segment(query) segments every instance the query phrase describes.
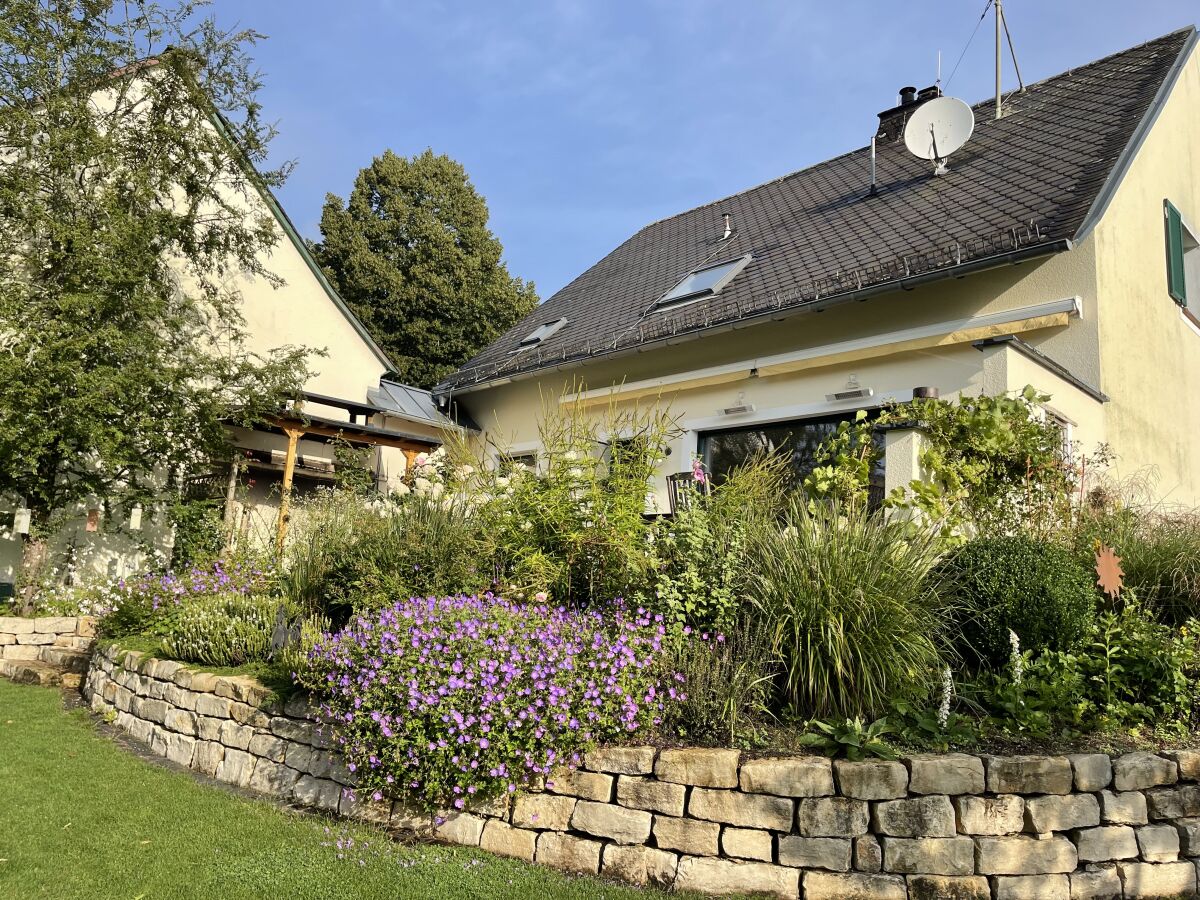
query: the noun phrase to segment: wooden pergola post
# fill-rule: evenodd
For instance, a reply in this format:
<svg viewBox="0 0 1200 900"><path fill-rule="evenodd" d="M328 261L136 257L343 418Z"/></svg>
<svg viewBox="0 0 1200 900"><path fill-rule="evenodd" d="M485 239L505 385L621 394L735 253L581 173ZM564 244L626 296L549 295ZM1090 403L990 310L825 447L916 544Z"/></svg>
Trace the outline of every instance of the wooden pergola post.
<svg viewBox="0 0 1200 900"><path fill-rule="evenodd" d="M299 439L305 434L305 428L284 427L284 431L288 439L281 490L281 498L277 523L276 544L276 556L282 556L283 549L290 513L290 503L297 452Z"/></svg>
<svg viewBox="0 0 1200 900"><path fill-rule="evenodd" d="M241 455L235 452L231 465L227 482L223 516L224 548L226 552L232 549L236 527L235 503L241 463Z"/></svg>

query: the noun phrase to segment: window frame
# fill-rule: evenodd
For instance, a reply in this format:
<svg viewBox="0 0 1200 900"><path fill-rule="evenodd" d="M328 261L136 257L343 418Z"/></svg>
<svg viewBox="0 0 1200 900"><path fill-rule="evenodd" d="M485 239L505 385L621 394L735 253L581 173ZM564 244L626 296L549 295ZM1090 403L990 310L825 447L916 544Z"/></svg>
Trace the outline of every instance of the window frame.
<svg viewBox="0 0 1200 900"><path fill-rule="evenodd" d="M726 287L753 259L753 254L747 253L742 256L702 265L692 269L656 300L652 311L668 310L692 303L709 296L714 296ZM729 270L710 286L672 296L677 291L691 278L701 273L728 266Z"/></svg>
<svg viewBox="0 0 1200 900"><path fill-rule="evenodd" d="M540 345L568 324L568 320L564 316L559 318L540 324L528 335L520 341L512 353L518 353Z"/></svg>
<svg viewBox="0 0 1200 900"><path fill-rule="evenodd" d="M1182 314L1195 325L1200 325L1200 277L1195 278L1196 284L1188 276L1190 268L1193 274L1200 276L1200 234L1177 207L1168 199L1164 199L1164 211L1168 294L1180 309Z"/></svg>

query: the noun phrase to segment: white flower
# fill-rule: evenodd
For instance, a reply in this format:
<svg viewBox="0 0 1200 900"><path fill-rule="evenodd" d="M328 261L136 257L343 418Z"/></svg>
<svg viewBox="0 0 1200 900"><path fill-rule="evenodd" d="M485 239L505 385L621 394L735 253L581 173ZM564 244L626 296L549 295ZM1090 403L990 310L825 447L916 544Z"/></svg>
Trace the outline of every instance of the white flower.
<svg viewBox="0 0 1200 900"><path fill-rule="evenodd" d="M951 699L953 692L953 679L951 670L948 666L943 669L942 678L942 693L941 704L938 711L937 719L940 727L945 730L949 718L950 712Z"/></svg>
<svg viewBox="0 0 1200 900"><path fill-rule="evenodd" d="M418 477L414 479L413 487L416 493L421 495L429 493L433 485L431 481L423 477Z"/></svg>
<svg viewBox="0 0 1200 900"><path fill-rule="evenodd" d="M501 488L505 488L509 486L511 479L506 476L501 476L496 479L495 483L497 487Z"/></svg>
<svg viewBox="0 0 1200 900"><path fill-rule="evenodd" d="M395 493L399 496L403 497L409 495L411 491L407 485L403 483L399 483L395 489Z"/></svg>
<svg viewBox="0 0 1200 900"><path fill-rule="evenodd" d="M527 532L533 529L533 523L527 519L521 526L521 530Z"/></svg>
<svg viewBox="0 0 1200 900"><path fill-rule="evenodd" d="M1020 640L1016 632L1010 629L1009 635L1011 650L1011 660L1013 671L1013 678L1014 684L1018 686L1022 684L1023 670L1023 660L1020 648Z"/></svg>
<svg viewBox="0 0 1200 900"><path fill-rule="evenodd" d="M562 459L566 461L574 461L577 457L577 453L573 450L569 450L562 454Z"/></svg>

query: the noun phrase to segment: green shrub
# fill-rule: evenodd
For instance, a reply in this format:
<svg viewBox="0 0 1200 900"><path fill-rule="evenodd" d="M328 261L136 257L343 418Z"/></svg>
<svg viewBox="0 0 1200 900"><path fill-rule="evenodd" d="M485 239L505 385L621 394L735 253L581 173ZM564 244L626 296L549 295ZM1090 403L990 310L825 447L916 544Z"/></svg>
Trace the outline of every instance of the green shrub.
<svg viewBox="0 0 1200 900"><path fill-rule="evenodd" d="M666 665L671 670L682 674L685 695L665 710L663 727L666 732L693 743L749 748L761 744L761 727L773 718L771 708L778 667L773 660L770 635L764 625L754 618L746 617L725 634L704 633L701 640L676 641L671 648Z"/></svg>
<svg viewBox="0 0 1200 900"><path fill-rule="evenodd" d="M489 587L494 577L488 549L480 537L479 524L464 501L411 495L389 501L368 499L349 491L322 492L302 504L287 552L283 588L286 596L298 607L329 618L336 626L346 622L354 610L372 610L397 600L417 596L443 595Z"/></svg>
<svg viewBox="0 0 1200 900"><path fill-rule="evenodd" d="M224 594L190 599L181 604L166 626L162 649L171 658L187 662L196 662L219 666L239 666L247 663L266 661L270 650L270 641L276 615L281 602L278 598Z"/></svg>
<svg viewBox="0 0 1200 900"><path fill-rule="evenodd" d="M1121 559L1125 586L1158 611L1165 621L1177 624L1200 615L1200 514L1195 511L1167 511L1151 505L1128 501L1124 498L1088 508L1080 517L1076 533L1076 547L1085 565L1091 566L1096 543L1110 545Z"/></svg>
<svg viewBox="0 0 1200 900"><path fill-rule="evenodd" d="M988 664L1001 665L1011 654L1011 632L1017 634L1021 647L1036 652L1043 649L1070 650L1082 640L1094 616L1097 595L1093 574L1083 567L1066 547L1022 535L974 539L951 553L939 568L939 576L950 585L962 614L960 641Z"/></svg>
<svg viewBox="0 0 1200 900"><path fill-rule="evenodd" d="M656 531L654 548L657 561L651 596L644 598L645 604L664 614L671 624L716 629L728 628L749 601L750 572L754 564L748 548L748 533L758 523L775 519L781 506L783 470L787 460L779 456L768 456L753 460L731 472L725 480L706 494L688 487L690 501Z"/></svg>
<svg viewBox="0 0 1200 900"><path fill-rule="evenodd" d="M784 693L793 714L805 719L877 718L896 700L924 697L940 677L945 655L947 617L939 585L927 576L939 557L937 535L931 528L890 520L857 504L809 503L804 497L793 498L781 528L767 522L754 536L756 603L783 666Z"/></svg>

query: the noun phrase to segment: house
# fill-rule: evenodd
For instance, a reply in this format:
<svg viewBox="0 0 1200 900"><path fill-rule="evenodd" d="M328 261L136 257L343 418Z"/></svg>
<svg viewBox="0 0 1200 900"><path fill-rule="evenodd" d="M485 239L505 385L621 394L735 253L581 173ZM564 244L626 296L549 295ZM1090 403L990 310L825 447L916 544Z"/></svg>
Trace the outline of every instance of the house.
<svg viewBox="0 0 1200 900"><path fill-rule="evenodd" d="M295 403L254 428L230 427L232 459L213 461L213 469L173 486L185 497L218 500L224 505L225 522L235 542L266 545L281 539L291 494L333 482L336 470L335 447L340 441L365 450L379 487L395 485L415 455L441 445L444 429L459 427L437 409L430 394L391 381L392 363L328 281L270 189L243 154L242 167L250 191L230 191L249 217L267 213L276 230L276 244L261 256L265 269L282 284L247 272L232 276L224 285L238 291L249 351L268 358L277 347L302 346L324 353L308 360L312 373ZM174 534L163 510L124 509L80 504L49 543L53 565L123 577L147 563L147 551L170 555ZM23 540L19 498L0 498L0 598L11 593L21 563ZM232 131L218 111L197 94L197 100L207 112L206 123L226 137ZM142 77L156 70L161 61L153 57L112 77ZM98 105L105 106L104 91L97 91Z"/></svg>
<svg viewBox="0 0 1200 900"><path fill-rule="evenodd" d="M546 397L562 405L668 403L681 429L654 485L660 506L667 502L667 475L686 470L697 453L718 476L756 447L789 447L797 478L811 468L813 446L853 411L936 391L943 397L1018 390L1029 383L1053 396L1045 409L1087 453L1103 442L1115 452L1117 477L1152 470L1160 496L1171 502L1200 505L1200 248L1200 61L1195 28L1187 28L1046 79L1005 97L999 119L992 99L974 107L974 134L937 177L930 162L909 154L901 137L907 117L940 92L902 90L899 104L881 112L874 147L864 147L740 193L648 225L587 270L434 390L471 413L491 454L537 453L537 419ZM913 446L889 435L880 488L907 483L913 472Z"/></svg>

